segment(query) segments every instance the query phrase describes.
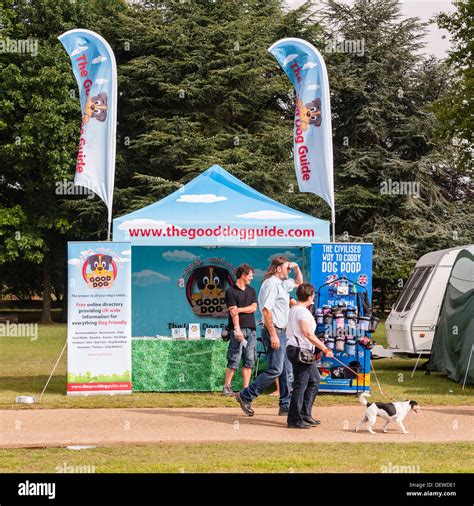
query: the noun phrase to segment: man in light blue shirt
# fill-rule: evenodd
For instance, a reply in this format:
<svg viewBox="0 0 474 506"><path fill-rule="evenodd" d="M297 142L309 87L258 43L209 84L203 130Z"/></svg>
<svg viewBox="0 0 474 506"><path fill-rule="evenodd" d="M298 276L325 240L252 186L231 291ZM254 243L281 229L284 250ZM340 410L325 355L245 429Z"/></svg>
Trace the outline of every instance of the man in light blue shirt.
<svg viewBox="0 0 474 506"><path fill-rule="evenodd" d="M257 376L256 380L248 387L236 394L236 398L244 412L249 416L253 416L254 412L251 406L251 402L279 378L280 390L279 414L287 416L291 395L289 389L288 367L286 359L286 328L288 320L290 305L290 292L303 282L302 274L297 264L289 261L287 257L277 256L272 261L265 275L258 297L259 306L263 316L264 327L262 331L262 338L266 351L268 367L264 372ZM294 268L295 278L289 278L289 272Z"/></svg>

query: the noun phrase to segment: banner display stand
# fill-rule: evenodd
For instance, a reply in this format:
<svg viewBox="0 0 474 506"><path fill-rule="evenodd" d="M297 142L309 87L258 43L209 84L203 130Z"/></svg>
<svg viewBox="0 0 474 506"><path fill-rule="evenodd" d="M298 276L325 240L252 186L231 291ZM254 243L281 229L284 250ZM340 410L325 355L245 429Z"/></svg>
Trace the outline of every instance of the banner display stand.
<svg viewBox="0 0 474 506"><path fill-rule="evenodd" d="M68 242L68 362L67 395L118 394L128 394L132 393L131 372L131 246L129 242Z"/></svg>
<svg viewBox="0 0 474 506"><path fill-rule="evenodd" d="M372 341L371 332L375 323L372 313L372 244L362 243L328 243L326 244L313 244L311 252L311 281L316 291L315 304L318 324L317 329L318 337L323 338L327 346L332 349L336 360L323 357L319 369L321 378L320 391L343 393L360 393L370 390L370 366Z"/></svg>

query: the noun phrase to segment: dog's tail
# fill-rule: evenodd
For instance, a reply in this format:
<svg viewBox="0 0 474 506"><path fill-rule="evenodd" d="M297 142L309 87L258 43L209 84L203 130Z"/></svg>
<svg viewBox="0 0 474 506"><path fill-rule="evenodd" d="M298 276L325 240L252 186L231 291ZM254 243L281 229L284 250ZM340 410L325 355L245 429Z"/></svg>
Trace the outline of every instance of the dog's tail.
<svg viewBox="0 0 474 506"><path fill-rule="evenodd" d="M367 397L370 397L370 393L366 392L359 395L359 400L363 405L367 406L368 402L367 401Z"/></svg>

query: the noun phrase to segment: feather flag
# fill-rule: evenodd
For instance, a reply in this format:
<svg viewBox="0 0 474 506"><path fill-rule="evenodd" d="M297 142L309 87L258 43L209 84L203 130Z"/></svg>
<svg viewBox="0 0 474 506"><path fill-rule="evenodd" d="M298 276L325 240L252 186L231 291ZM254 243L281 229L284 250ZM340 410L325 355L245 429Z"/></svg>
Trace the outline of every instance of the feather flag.
<svg viewBox="0 0 474 506"><path fill-rule="evenodd" d="M89 30L81 29L74 29L63 34L58 38L65 48L71 60L74 75L78 84L82 115L82 120L75 179L74 184L88 188L94 192L103 200L107 207L109 228L108 239L110 239L110 225L112 217L112 211L115 171L116 137L117 91L117 74L115 56L109 44L99 35Z"/></svg>
<svg viewBox="0 0 474 506"><path fill-rule="evenodd" d="M280 40L271 46L268 50L278 61L292 83L296 91L296 105L294 127L294 161L296 174L300 191L314 193L323 198L331 208L332 224L335 220L333 162L331 112L328 77L324 61L318 50L308 42L298 38L287 38Z"/></svg>

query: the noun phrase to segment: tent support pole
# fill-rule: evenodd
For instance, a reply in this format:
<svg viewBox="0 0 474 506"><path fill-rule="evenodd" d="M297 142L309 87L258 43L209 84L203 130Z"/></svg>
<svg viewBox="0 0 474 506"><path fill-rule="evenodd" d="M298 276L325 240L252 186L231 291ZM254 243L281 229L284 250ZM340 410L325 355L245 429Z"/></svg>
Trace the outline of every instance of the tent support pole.
<svg viewBox="0 0 474 506"><path fill-rule="evenodd" d="M467 379L467 376L468 374L471 361L472 355L474 351L474 343L471 348L471 351L467 366L466 371L465 377L464 378L462 390L464 390Z"/></svg>
<svg viewBox="0 0 474 506"><path fill-rule="evenodd" d="M111 242L110 241L111 225L111 221L108 221L108 226L107 237L107 241Z"/></svg>
<svg viewBox="0 0 474 506"><path fill-rule="evenodd" d="M333 220L332 223L332 241L334 244L335 240L335 220Z"/></svg>

